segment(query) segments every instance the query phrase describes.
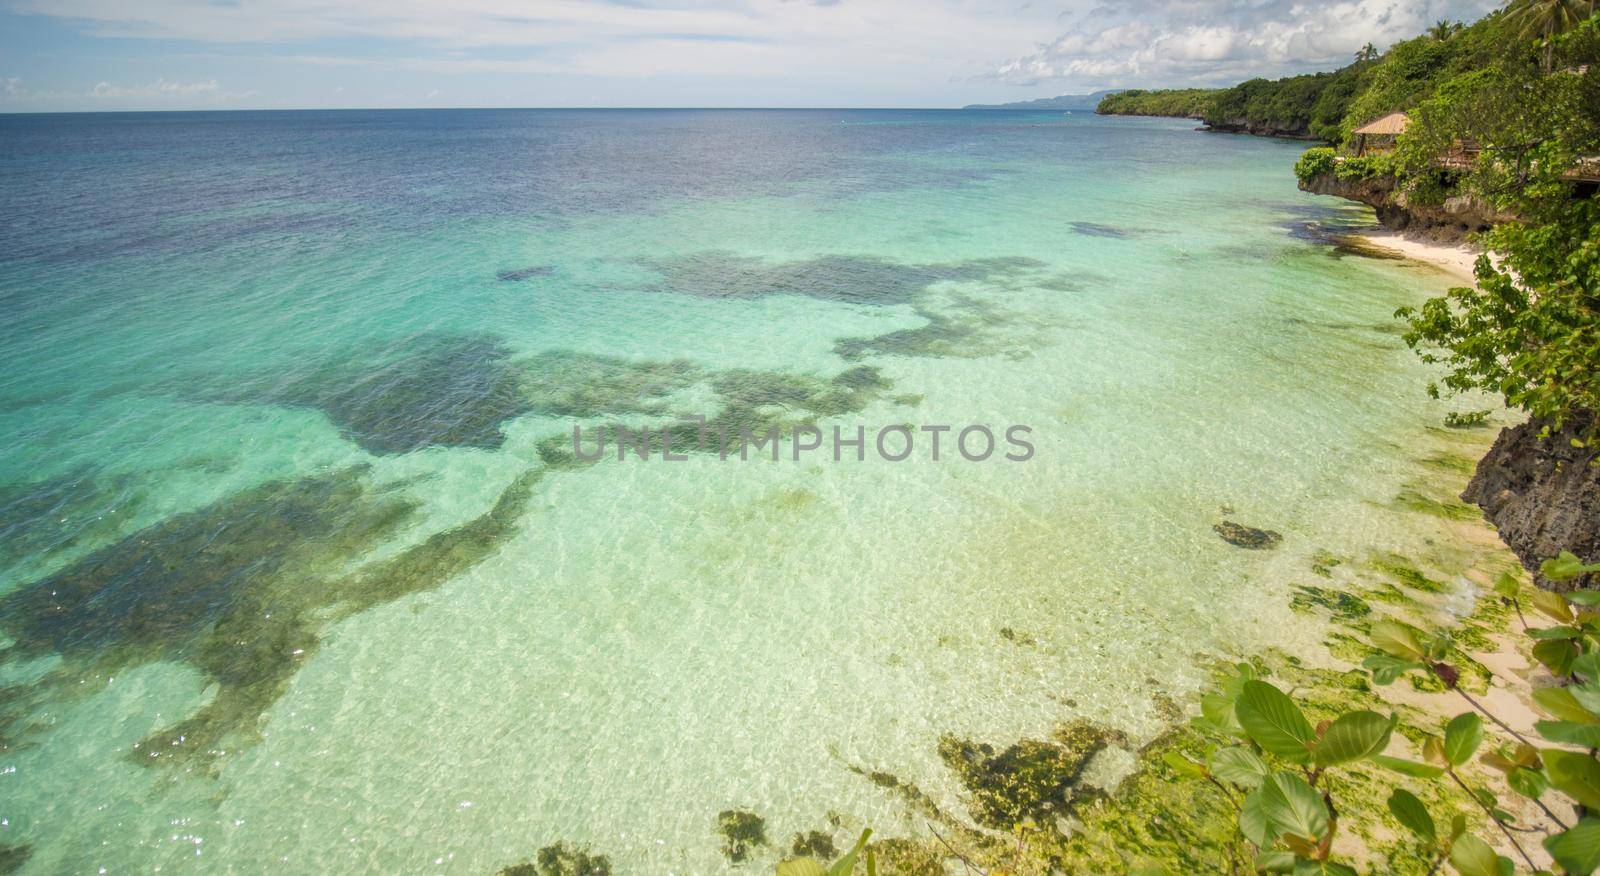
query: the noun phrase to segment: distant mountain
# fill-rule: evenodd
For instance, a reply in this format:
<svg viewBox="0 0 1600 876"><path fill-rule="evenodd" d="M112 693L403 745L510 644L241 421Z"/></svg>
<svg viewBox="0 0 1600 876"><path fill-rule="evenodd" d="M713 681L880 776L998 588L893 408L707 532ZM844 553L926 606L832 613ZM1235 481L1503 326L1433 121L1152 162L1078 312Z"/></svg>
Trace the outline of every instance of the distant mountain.
<svg viewBox="0 0 1600 876"><path fill-rule="evenodd" d="M1055 97L992 105L975 104L962 107L969 110L1051 110L1094 111L1105 97L1119 92L1107 90L1083 95L1063 95Z"/></svg>

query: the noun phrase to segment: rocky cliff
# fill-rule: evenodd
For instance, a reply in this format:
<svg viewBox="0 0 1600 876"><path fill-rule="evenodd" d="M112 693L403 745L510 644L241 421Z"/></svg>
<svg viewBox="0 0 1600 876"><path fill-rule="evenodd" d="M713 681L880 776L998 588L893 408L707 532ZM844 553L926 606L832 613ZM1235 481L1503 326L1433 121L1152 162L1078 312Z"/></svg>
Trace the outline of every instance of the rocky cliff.
<svg viewBox="0 0 1600 876"><path fill-rule="evenodd" d="M1437 205L1417 203L1402 191L1398 191L1393 177L1383 176L1366 179L1340 179L1332 172L1299 181L1302 190L1317 194L1336 196L1367 204L1374 208L1378 219L1385 227L1441 241L1456 242L1475 232L1486 230L1495 223L1507 221L1515 217L1497 211L1493 206L1472 195L1452 197Z"/></svg>
<svg viewBox="0 0 1600 876"><path fill-rule="evenodd" d="M1536 421L1503 430L1490 452L1479 463L1475 475L1461 498L1481 506L1500 535L1530 570L1565 549L1587 561L1600 561L1600 449L1575 447L1572 442L1585 423L1572 424L1544 438L1538 436L1544 425ZM1591 581L1585 586L1596 586L1599 582Z"/></svg>
<svg viewBox="0 0 1600 876"><path fill-rule="evenodd" d="M1247 134L1257 136L1303 140L1317 140L1310 133L1309 126L1303 123L1282 123L1270 121L1239 118L1227 119L1206 117L1205 130L1214 132Z"/></svg>

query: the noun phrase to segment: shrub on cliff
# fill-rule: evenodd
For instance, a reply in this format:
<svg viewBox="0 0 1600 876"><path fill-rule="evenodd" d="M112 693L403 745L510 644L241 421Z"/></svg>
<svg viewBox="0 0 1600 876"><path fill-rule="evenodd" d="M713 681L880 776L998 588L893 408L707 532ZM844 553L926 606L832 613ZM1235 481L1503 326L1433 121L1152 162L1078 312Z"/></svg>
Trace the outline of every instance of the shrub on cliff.
<svg viewBox="0 0 1600 876"><path fill-rule="evenodd" d="M1403 182L1435 172L1434 158L1461 140L1479 145L1476 162L1458 187L1520 218L1490 230L1481 241L1498 259L1480 258L1477 265L1478 288L1457 288L1417 309L1399 311L1411 321L1406 340L1429 360L1449 367L1443 383L1449 391L1485 390L1502 394L1508 403L1559 429L1564 423L1589 421L1600 408L1600 199L1565 174L1586 157L1600 152L1600 16L1594 16L1549 48L1558 72L1547 75L1545 47L1530 42L1508 52L1492 67L1456 78L1420 107L1395 159ZM1600 426L1592 426L1585 438L1594 439Z"/></svg>
<svg viewBox="0 0 1600 876"><path fill-rule="evenodd" d="M1327 147L1316 147L1306 151L1296 163L1294 170L1298 179L1305 181L1333 172L1336 165L1336 153L1334 149Z"/></svg>

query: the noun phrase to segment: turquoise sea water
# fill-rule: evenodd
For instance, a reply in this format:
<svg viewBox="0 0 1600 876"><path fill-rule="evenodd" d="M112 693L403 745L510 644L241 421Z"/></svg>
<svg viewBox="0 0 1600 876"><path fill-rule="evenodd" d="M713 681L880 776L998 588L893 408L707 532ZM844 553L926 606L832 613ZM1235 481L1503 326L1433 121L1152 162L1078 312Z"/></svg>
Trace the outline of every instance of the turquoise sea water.
<svg viewBox="0 0 1600 876"><path fill-rule="evenodd" d="M1390 509L1395 495L1427 481L1445 406L1421 393L1429 373L1403 345L1391 313L1449 285L1427 268L1342 255L1316 229L1360 217L1294 190L1295 144L1193 133L1185 122L1002 112L461 112L0 116L0 684L0 844L30 849L25 871L490 872L560 840L592 845L624 872L722 872L718 811L760 812L773 842L744 867L767 870L790 835L843 816L838 842L866 823L892 835L921 830L896 798L851 768L891 770L959 812L961 792L934 752L941 733L1005 743L1083 715L1145 738L1163 726L1159 694L1185 698L1206 676L1200 658L1316 640L1314 624L1288 611L1289 587L1315 554L1422 549L1436 521ZM576 465L562 453L574 424L664 424L692 414L741 425L1028 425L1037 454L1026 462L913 459L721 461L713 455ZM1212 533L1222 518L1283 532L1277 551L1242 551Z"/></svg>

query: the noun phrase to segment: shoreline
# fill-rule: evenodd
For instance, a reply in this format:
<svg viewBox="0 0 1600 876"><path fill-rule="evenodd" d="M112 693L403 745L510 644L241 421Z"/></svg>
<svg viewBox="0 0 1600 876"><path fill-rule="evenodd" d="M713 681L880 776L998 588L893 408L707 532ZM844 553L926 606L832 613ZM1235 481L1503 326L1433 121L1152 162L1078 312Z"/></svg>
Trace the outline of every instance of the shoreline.
<svg viewBox="0 0 1600 876"><path fill-rule="evenodd" d="M1454 244L1429 241L1406 236L1401 232L1389 230L1371 230L1352 235L1368 246L1398 254L1409 260L1429 265L1459 279L1476 284L1475 263L1482 251L1468 244Z"/></svg>

